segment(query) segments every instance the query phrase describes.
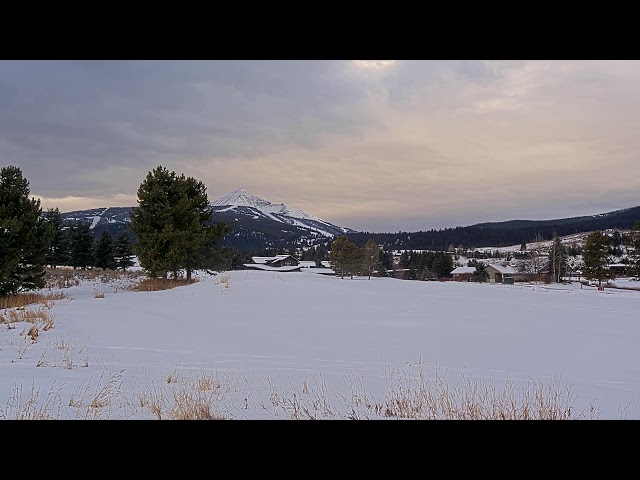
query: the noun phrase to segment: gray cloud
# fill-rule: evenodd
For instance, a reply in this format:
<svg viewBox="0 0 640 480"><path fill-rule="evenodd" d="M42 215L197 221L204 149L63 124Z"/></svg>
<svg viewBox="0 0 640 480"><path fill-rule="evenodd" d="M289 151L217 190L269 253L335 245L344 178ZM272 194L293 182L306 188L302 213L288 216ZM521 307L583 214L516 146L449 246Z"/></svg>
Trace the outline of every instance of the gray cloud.
<svg viewBox="0 0 640 480"><path fill-rule="evenodd" d="M553 218L597 213L638 204L639 179L636 154L640 149L640 61L399 61L391 63L327 61L0 61L0 155L4 164L20 165L31 184L32 193L66 209L134 204L137 188L147 172L159 164L205 181L211 199L241 186L274 202L283 202L338 224L371 231L421 230L519 218Z"/></svg>
<svg viewBox="0 0 640 480"><path fill-rule="evenodd" d="M52 179L58 174L58 182L41 182L39 190L43 195L59 196L70 188L77 188L76 194L89 195L97 189L106 192L112 191L111 180L100 175L102 167L140 167L147 170L162 162L178 166L183 160L208 157L252 157L293 144L313 148L318 136L328 132L348 133L368 123L363 94L354 80L343 74L344 66L341 62L292 62L186 61L166 62L148 61L26 62L0 61L0 154L9 161L28 166L34 181Z"/></svg>

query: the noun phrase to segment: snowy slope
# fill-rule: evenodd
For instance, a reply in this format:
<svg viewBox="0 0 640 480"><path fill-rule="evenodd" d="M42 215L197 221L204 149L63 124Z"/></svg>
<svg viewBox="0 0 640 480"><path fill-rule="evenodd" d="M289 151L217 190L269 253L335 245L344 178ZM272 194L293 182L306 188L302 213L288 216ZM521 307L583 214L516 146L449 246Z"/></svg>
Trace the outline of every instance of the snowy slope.
<svg viewBox="0 0 640 480"><path fill-rule="evenodd" d="M393 406L389 391L412 393L422 371L432 381L438 370L451 389L466 385L464 377L500 387L510 378L518 392L534 380L551 387L553 379L572 388L568 400L577 418L595 404L597 419L640 419L640 351L637 346L640 335L640 292L610 289L603 291L579 285L496 285L454 282L416 282L385 278L344 280L305 269L301 272L234 271L213 277L200 276L200 283L167 291L135 292L98 280L65 289L67 295L48 310L56 323L33 343L25 333L32 324L22 322L0 328L0 417L15 418L17 409L10 406L20 387L24 406L32 386L39 392L38 404L44 405L51 390L57 395L48 410L62 418L155 419L152 399L162 396L168 403L161 405L167 419L172 400L196 398L179 394L182 380L199 382L185 391L211 393L212 412L231 419L292 419L297 403L320 419L331 410L331 418L347 419L354 408L359 418L384 418L384 408L377 413L367 408L374 398ZM101 408L89 408L99 389L121 371L121 379L104 397ZM56 411L57 398L64 407Z"/></svg>

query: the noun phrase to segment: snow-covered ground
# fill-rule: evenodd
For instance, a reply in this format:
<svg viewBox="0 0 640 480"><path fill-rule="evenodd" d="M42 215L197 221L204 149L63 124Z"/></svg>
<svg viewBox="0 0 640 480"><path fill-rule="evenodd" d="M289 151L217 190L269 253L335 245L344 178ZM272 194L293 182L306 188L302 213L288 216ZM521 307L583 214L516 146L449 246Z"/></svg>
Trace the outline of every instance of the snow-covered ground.
<svg viewBox="0 0 640 480"><path fill-rule="evenodd" d="M37 417L38 408L54 412L56 418L167 418L167 411L199 401L192 396L206 394L220 417L237 419L290 418L305 405L321 418L323 412L342 419L354 414L349 408L361 409L360 417L376 417L365 405L374 399L382 400L403 381L414 382L420 376L445 378L452 388L468 379L500 386L510 381L524 388L531 380L566 385L572 392L575 416L591 410L593 419L640 419L640 292L583 286L527 284L497 285L456 282L425 282L380 278L341 279L305 269L301 272L232 271L211 276L201 274L199 283L164 291L140 292L126 290L126 281L110 284L95 279L64 290L66 297L53 303L49 311L55 327L40 331L35 343L28 335L29 323L0 324L0 418Z"/></svg>

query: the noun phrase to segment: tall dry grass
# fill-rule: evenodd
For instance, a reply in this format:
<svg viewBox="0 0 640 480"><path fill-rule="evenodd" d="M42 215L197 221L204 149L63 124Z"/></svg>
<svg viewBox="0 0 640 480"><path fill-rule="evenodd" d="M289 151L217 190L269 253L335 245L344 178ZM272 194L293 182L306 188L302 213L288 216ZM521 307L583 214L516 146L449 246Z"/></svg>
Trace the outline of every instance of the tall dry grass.
<svg viewBox="0 0 640 480"><path fill-rule="evenodd" d="M167 279L159 278L146 278L139 281L132 286L130 290L139 291L155 291L166 290L182 286L190 285L199 281L196 278L189 281L185 279L175 279L171 278Z"/></svg>
<svg viewBox="0 0 640 480"><path fill-rule="evenodd" d="M393 419L438 420L567 420L598 419L598 408L591 403L582 413L574 410L575 397L570 388L558 379L546 383L532 380L521 385L507 378L500 386L494 379L475 379L462 374L460 382L450 386L440 371L432 379L420 372L403 373L400 378L394 371L388 383L388 391L379 398L366 390L361 378L351 376L345 380L346 389L333 395L325 379L305 379L300 388L281 388L270 377L266 378L264 395L256 395L242 379L206 370L194 375L175 368L171 374L133 393L124 389L122 379L124 369L112 374L104 373L98 382L88 380L77 387L66 405L75 415L75 419L115 419L131 408L142 418L164 420L210 420L244 418L250 402L255 407L255 398L264 398L258 406L266 418L281 418L295 420L333 419L342 420ZM40 401L38 389L32 388L25 401L21 388L17 386L4 411L0 409L0 418L29 419L60 419L62 396L52 388L44 401Z"/></svg>
<svg viewBox="0 0 640 480"><path fill-rule="evenodd" d="M25 292L23 293L19 293L15 295L0 296L0 310L7 309L24 307L35 304L42 304L45 306L50 306L52 302L64 298L64 293L60 292L43 293L35 292Z"/></svg>

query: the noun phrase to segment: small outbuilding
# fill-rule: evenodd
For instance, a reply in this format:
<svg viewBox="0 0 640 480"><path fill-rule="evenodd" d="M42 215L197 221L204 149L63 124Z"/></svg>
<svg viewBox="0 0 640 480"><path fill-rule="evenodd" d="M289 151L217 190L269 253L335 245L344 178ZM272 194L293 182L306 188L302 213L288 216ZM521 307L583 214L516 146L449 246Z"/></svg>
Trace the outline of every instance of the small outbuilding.
<svg viewBox="0 0 640 480"><path fill-rule="evenodd" d="M461 267L458 267L451 271L452 276L454 281L471 281L471 278L475 272L476 268L474 267L465 266Z"/></svg>
<svg viewBox="0 0 640 480"><path fill-rule="evenodd" d="M486 270L489 275L489 282L492 284L498 283L501 284L514 284L516 274L518 273L516 269L512 267L498 264L486 264Z"/></svg>

